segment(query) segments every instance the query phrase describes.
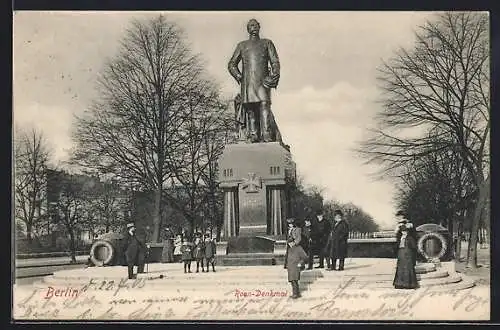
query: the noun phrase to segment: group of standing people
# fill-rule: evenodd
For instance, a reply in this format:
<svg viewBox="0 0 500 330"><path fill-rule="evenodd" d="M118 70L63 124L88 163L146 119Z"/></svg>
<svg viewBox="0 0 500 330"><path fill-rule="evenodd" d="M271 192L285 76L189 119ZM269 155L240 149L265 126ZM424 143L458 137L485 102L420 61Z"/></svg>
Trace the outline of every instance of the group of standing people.
<svg viewBox="0 0 500 330"><path fill-rule="evenodd" d="M169 263L177 261L175 257L179 255L180 259L184 264L184 273L191 273L191 262L196 261L196 272L199 272L200 265L203 272L209 272L211 264L213 273L215 270L216 245L209 232L204 235L200 233L196 233L193 240L185 231L182 235L178 235L175 239L180 241L178 245L174 240L174 234L171 228L167 225L162 234L163 247L161 258L161 263ZM136 277L133 267L137 265L137 274L144 273L147 256L149 248L142 236L137 234L137 229L134 223L128 223L126 236L124 253L128 269L128 278L132 279Z"/></svg>
<svg viewBox="0 0 500 330"><path fill-rule="evenodd" d="M209 272L209 266L212 265L212 271L215 272L215 265L216 245L209 232L204 235L198 232L194 234L194 239L190 239L188 233L184 232L180 235L175 236L173 232L169 226L167 225L162 236L163 246L161 261L163 263L168 263L180 261L184 262L184 273L191 273L191 262L196 261L196 271L198 273L201 265L202 272L205 272L205 265L206 267L206 272ZM180 260L176 260L178 256Z"/></svg>
<svg viewBox="0 0 500 330"><path fill-rule="evenodd" d="M316 212L316 217L312 219L306 218L303 224L292 218L288 219L287 250L285 257L285 267L288 272L288 279L292 287L292 298L296 299L301 296L298 283L301 270L305 269L306 261L308 270L313 269L314 256L319 256L319 265L314 268L325 268L325 258L326 260L326 270L334 270L343 271L347 250L349 231L349 224L345 221L341 210L335 210L333 221L326 220L322 211ZM417 237L415 228L411 221L407 220L403 212L399 211L396 215L399 220L395 231L397 242L396 241L397 259L396 270L393 285L396 289L414 289L419 287L415 268L417 259Z"/></svg>
<svg viewBox="0 0 500 330"><path fill-rule="evenodd" d="M312 269L315 255L319 256L319 265L314 268L325 268L325 258L327 265L326 270L334 270L343 271L345 259L347 255L347 243L349 232L349 226L347 222L344 218L341 210L335 210L333 221L325 218L322 210L316 211L315 218L306 218L303 224L295 219L291 218L287 220L288 225L287 240L287 251L285 257L285 267L288 272L288 280L292 286L292 298L296 299L300 297L300 293L298 282L300 279L300 271L304 269L306 261L308 265L307 269Z"/></svg>
<svg viewBox="0 0 500 330"><path fill-rule="evenodd" d="M322 211L317 211L314 218L306 218L302 224L294 218L287 219L288 226L287 239L287 249L285 257L285 267L288 272L288 279L292 287L292 298L300 298L300 292L298 282L300 278L300 272L304 269L306 262L309 270L313 268L314 256L319 256L319 264L314 268L325 268L325 258L326 260L326 270L334 270L343 271L347 250L349 230L349 225L344 218L341 210L335 210L333 221L326 219ZM174 262L176 254L180 254L185 273L191 273L191 262L196 261L196 273L201 268L202 272L209 272L211 264L213 273L215 270L216 245L210 234L195 233L193 241L186 233L179 235L181 243L177 248L174 244L174 234L170 227L166 227L163 234L163 241L162 262ZM415 227L405 216L401 210L396 215L399 220L395 231L396 237L397 260L396 269L393 285L396 289L414 289L418 287L418 282L415 269L417 257L417 239ZM133 267L137 264L137 273L143 273L148 249L144 240L138 237L134 223L128 223L127 228L127 233L125 255L128 268L128 279L134 278Z"/></svg>
<svg viewBox="0 0 500 330"><path fill-rule="evenodd" d="M210 264L212 267L212 271L216 273L215 267L216 245L209 232L207 233L203 237L201 233L196 233L194 240L190 240L187 235L182 238L182 244L180 249L184 266L184 273L191 273L191 262L196 261L196 272L199 272L200 264L202 272L210 272Z"/></svg>

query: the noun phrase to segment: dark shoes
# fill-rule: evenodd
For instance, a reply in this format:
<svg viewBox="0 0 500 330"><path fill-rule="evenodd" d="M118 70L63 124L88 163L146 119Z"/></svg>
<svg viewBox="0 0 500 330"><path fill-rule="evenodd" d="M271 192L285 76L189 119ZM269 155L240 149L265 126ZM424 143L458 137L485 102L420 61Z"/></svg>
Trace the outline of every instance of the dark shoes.
<svg viewBox="0 0 500 330"><path fill-rule="evenodd" d="M291 282L292 288L292 296L289 298L293 299L296 299L301 297L300 291L298 283L298 281L293 281Z"/></svg>

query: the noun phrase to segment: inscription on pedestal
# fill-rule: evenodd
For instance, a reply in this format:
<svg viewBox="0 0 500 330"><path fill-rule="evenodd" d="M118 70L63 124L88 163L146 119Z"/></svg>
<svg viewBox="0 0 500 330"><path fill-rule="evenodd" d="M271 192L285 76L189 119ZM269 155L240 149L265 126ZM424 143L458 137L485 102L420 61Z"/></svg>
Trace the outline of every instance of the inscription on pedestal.
<svg viewBox="0 0 500 330"><path fill-rule="evenodd" d="M266 189L256 189L249 192L245 189L244 185L240 185L239 192L239 220L240 228L239 235L254 234L265 234L267 229L267 221L266 212L267 208L266 203Z"/></svg>

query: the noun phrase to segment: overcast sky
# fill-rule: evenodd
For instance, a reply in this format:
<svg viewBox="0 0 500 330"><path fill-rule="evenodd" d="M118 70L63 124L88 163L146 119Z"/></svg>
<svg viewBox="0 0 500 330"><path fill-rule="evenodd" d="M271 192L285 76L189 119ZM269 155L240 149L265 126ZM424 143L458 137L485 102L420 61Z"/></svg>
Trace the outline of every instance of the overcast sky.
<svg viewBox="0 0 500 330"><path fill-rule="evenodd" d="M377 90L375 85L376 69L383 59L389 58L398 47L408 47L414 43L413 32L433 13L425 12L166 12L167 17L183 28L194 51L202 54L208 71L218 83L224 96L233 97L238 91L238 87L227 71L227 63L237 43L247 38L246 25L249 18L256 18L261 24L261 36L273 40L279 55L282 69L279 87L273 91L273 110L285 142L289 144L300 175L309 183L324 187L326 198L358 204L383 227L390 228L394 225L394 188L390 182L373 181L368 174L375 169L363 165L361 160L351 151L362 138L366 128L373 124L373 116L378 110L376 102ZM116 52L119 40L132 19L158 15L158 12L15 12L14 17L14 122L21 126L35 126L42 129L54 149L55 162L67 159L68 149L72 147L70 136L73 115L81 113L95 96L95 79L105 60Z"/></svg>

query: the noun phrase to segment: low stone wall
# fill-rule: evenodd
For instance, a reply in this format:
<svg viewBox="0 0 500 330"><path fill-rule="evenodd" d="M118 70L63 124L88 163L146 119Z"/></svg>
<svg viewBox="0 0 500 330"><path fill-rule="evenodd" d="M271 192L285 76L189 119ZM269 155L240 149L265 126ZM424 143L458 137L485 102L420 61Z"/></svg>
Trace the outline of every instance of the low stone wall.
<svg viewBox="0 0 500 330"><path fill-rule="evenodd" d="M348 257L359 258L396 258L396 252L395 248L396 240L395 238L374 238L372 239L350 239L348 242Z"/></svg>
<svg viewBox="0 0 500 330"><path fill-rule="evenodd" d="M393 236L388 238L350 238L348 241L348 258L396 258L396 240ZM231 251L230 242L217 242L217 260L235 254L247 253L252 254L267 253L271 254L278 264L283 262L286 251L286 240L278 240L273 242L266 239L257 238L252 240L240 240L247 243L245 248L235 249L233 245L233 251ZM148 259L149 262L160 262L163 247L163 243L150 243L150 253ZM448 256L442 261L451 260ZM270 241L272 243L269 248Z"/></svg>
<svg viewBox="0 0 500 330"><path fill-rule="evenodd" d="M22 253L16 254L16 259L29 259L46 258L63 257L67 257L71 256L71 254L68 250L68 252L57 252L35 253ZM88 250L86 251L76 251L75 254L76 256L87 255L88 255L90 251Z"/></svg>
<svg viewBox="0 0 500 330"><path fill-rule="evenodd" d="M149 262L160 262L163 248L163 243L149 243L150 247L150 254L148 258Z"/></svg>
<svg viewBox="0 0 500 330"><path fill-rule="evenodd" d="M348 257L371 258L396 258L395 250L396 238L367 238L365 239L348 239ZM284 255L286 251L286 241L275 241L275 256L278 257Z"/></svg>
<svg viewBox="0 0 500 330"><path fill-rule="evenodd" d="M395 258L395 238L373 238L369 239L348 239L348 257L371 258ZM161 259L162 250L163 246L162 243L150 243L150 251L149 262L159 262ZM277 260L282 261L282 260L286 251L286 241L279 240L274 243L274 255ZM223 244L225 249L226 246L226 242L218 243L218 245ZM218 253L218 257L221 257L221 253Z"/></svg>

